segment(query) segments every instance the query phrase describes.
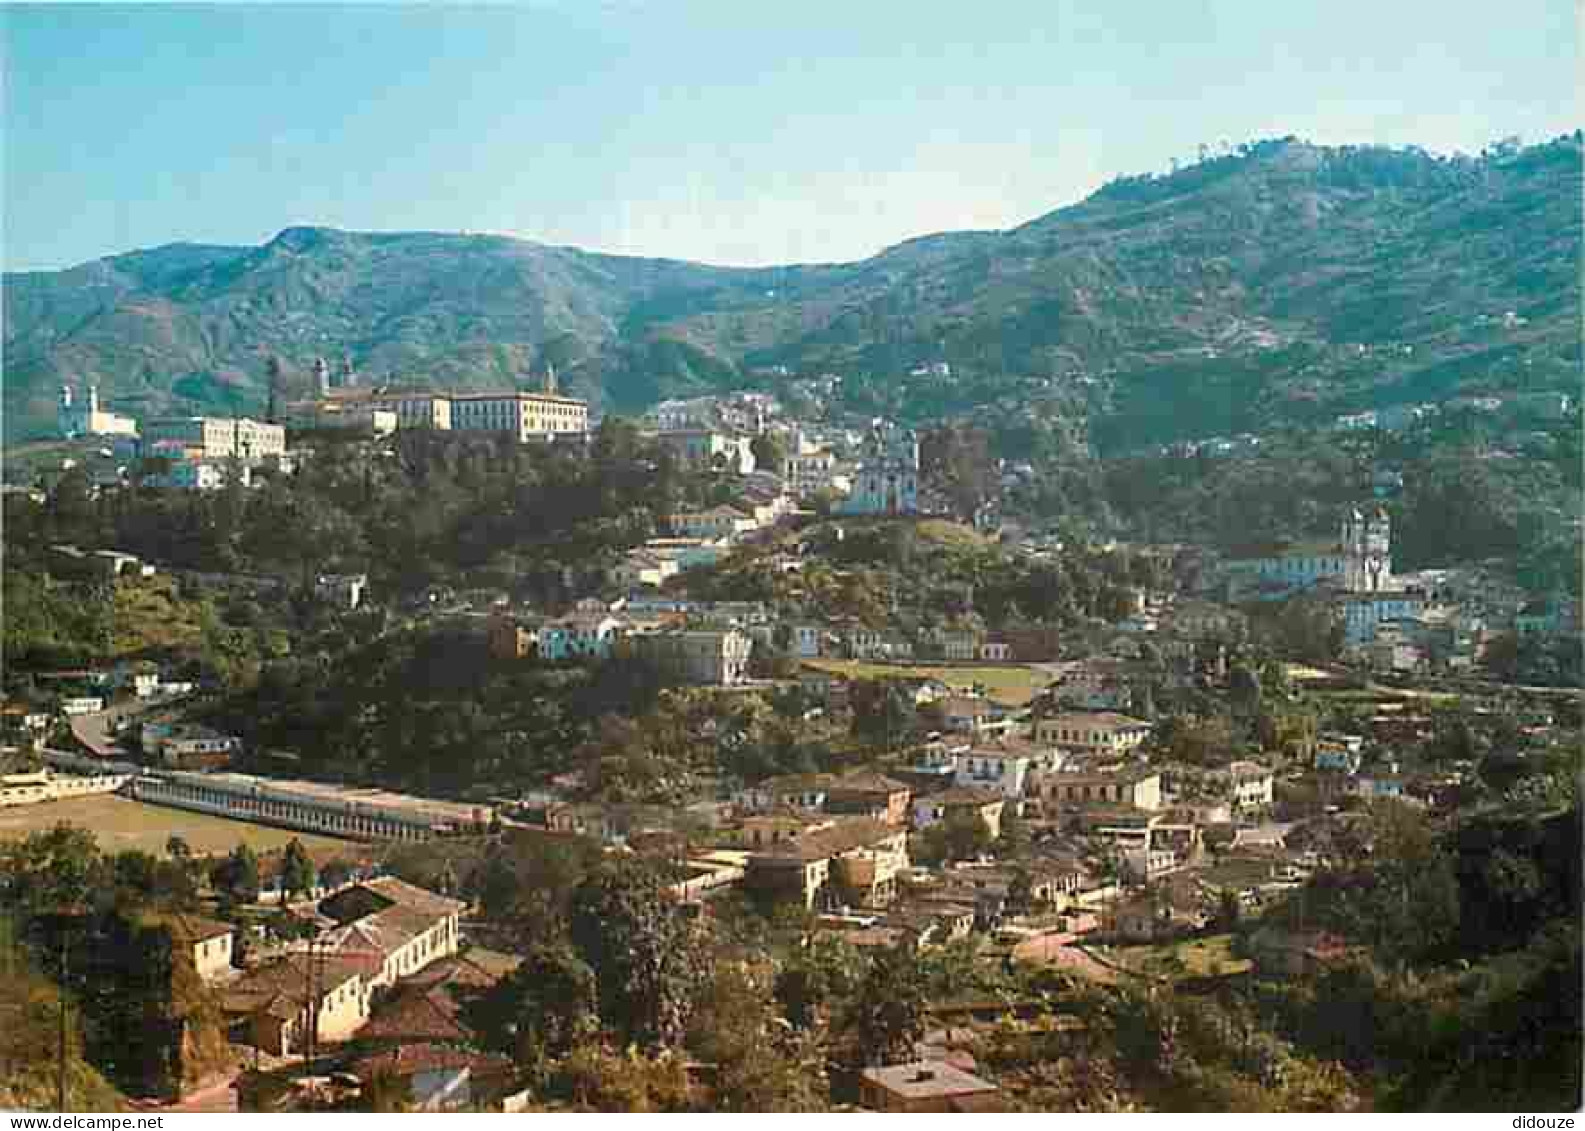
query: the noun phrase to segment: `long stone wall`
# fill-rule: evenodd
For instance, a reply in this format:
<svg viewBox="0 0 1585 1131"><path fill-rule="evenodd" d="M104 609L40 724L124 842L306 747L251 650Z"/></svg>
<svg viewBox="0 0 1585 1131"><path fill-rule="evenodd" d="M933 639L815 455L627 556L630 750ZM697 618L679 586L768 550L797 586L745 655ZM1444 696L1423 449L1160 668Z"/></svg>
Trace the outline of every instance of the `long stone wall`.
<svg viewBox="0 0 1585 1131"><path fill-rule="evenodd" d="M414 841L427 839L435 834L428 822L404 819L392 813L357 806L352 802L337 803L272 794L268 789L234 790L203 781L201 775L144 774L130 780L126 789L130 796L140 801L355 840L391 840Z"/></svg>

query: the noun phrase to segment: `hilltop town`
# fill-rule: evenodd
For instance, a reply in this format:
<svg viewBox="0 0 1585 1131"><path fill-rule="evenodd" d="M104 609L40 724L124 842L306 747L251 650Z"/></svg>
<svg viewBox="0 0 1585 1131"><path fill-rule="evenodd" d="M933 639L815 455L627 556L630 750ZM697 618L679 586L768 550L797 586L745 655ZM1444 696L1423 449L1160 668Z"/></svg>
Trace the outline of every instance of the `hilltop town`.
<svg viewBox="0 0 1585 1131"><path fill-rule="evenodd" d="M1578 576L1494 540L1478 553L1427 532L1476 419L1484 454L1579 432L1579 404L1561 395L1461 404L1161 448L1088 468L1095 498L1082 504L1058 457L1009 458L1007 438L962 419L922 423L855 412L840 374L771 374L782 393L751 389L658 403L638 418L599 413L560 389L553 366L497 393L371 378L313 358L307 396L288 399L277 359L265 414L140 419L71 384L59 391L59 439L7 468L5 742L0 790L0 897L9 947L37 955L39 992L75 1016L70 1078L79 1102L282 1110L1355 1110L1566 1099L1578 1085L1580 701ZM1182 500L1260 468L1297 468L1320 446L1349 454L1324 482L1270 481L1248 511L1225 522L1187 501L1170 520L1129 485L1148 473ZM0 1043L10 1102L48 1103L53 1063L28 1051L47 1010ZM1530 1040L1519 1076L1493 1069L1481 1049ZM1544 520L1577 533L1577 504ZM950 379L943 361L913 376Z"/></svg>

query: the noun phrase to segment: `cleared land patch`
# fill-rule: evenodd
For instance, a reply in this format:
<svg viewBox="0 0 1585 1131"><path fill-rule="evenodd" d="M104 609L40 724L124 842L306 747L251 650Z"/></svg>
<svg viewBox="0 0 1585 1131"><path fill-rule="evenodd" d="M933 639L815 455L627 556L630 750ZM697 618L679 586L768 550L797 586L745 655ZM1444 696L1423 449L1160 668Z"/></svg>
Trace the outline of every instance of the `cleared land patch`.
<svg viewBox="0 0 1585 1131"><path fill-rule="evenodd" d="M310 851L317 849L333 854L335 850L352 848L356 843L309 833L244 822L170 807L158 806L114 795L102 795L0 809L0 840L22 838L35 831L49 829L62 822L86 828L97 836L100 850L111 853L135 849L162 856L168 839L173 835L181 836L197 855L228 852L243 841L259 853L280 847L297 837Z"/></svg>

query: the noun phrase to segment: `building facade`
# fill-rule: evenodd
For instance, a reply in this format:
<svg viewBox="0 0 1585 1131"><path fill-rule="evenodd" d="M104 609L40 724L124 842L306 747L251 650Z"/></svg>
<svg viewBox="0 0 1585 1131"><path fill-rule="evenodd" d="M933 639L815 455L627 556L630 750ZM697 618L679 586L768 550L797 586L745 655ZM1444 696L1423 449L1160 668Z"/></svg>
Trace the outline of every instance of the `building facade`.
<svg viewBox="0 0 1585 1131"><path fill-rule="evenodd" d="M917 433L910 429L902 429L889 422L877 422L865 442L862 460L850 495L838 507L839 513L854 515L898 515L919 513L919 443Z"/></svg>
<svg viewBox="0 0 1585 1131"><path fill-rule="evenodd" d="M666 677L679 682L703 686L732 686L746 681L753 644L749 636L736 628L718 629L675 630L637 634L628 639L635 655L657 666Z"/></svg>
<svg viewBox="0 0 1585 1131"><path fill-rule="evenodd" d="M548 392L539 393L518 391L509 393L458 394L451 397L451 426L453 430L503 432L515 435L520 442L585 435L588 430L588 407L586 402Z"/></svg>
<svg viewBox="0 0 1585 1131"><path fill-rule="evenodd" d="M1055 771L1036 774L1031 783L1031 793L1047 805L1065 806L1104 805L1121 805L1148 811L1161 808L1161 779L1159 773L1148 771L1105 773L1083 773Z"/></svg>
<svg viewBox="0 0 1585 1131"><path fill-rule="evenodd" d="M1034 728L1035 742L1059 749L1095 754L1121 755L1140 745L1151 732L1151 725L1143 720L1112 712L1067 713L1038 719Z"/></svg>
<svg viewBox="0 0 1585 1131"><path fill-rule="evenodd" d="M282 425L244 418L194 416L150 420L144 426L143 443L147 449L163 446L178 449L190 456L202 460L221 460L235 458L250 461L281 456L286 452L285 429Z"/></svg>
<svg viewBox="0 0 1585 1131"><path fill-rule="evenodd" d="M63 385L60 390L58 405L58 429L62 438L69 439L88 436L122 436L135 437L139 434L135 418L103 410L97 385L90 385L85 399L78 402L73 386Z"/></svg>
<svg viewBox="0 0 1585 1131"><path fill-rule="evenodd" d="M136 800L265 824L272 824L356 840L425 840L435 836L488 829L490 812L479 807L391 793L381 790L334 786L313 782L261 778L244 774L154 770L138 775L126 784L126 792Z"/></svg>

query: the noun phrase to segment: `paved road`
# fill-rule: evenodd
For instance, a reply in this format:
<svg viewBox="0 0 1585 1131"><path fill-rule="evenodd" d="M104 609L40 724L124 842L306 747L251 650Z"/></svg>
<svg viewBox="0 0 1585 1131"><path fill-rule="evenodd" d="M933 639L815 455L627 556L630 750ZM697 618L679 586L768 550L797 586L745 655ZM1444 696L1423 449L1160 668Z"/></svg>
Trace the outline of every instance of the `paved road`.
<svg viewBox="0 0 1585 1131"><path fill-rule="evenodd" d="M114 733L114 727L121 721L135 718L150 711L166 707L178 702L181 697L171 698L164 697L129 701L111 707L101 712L73 716L70 725L75 739L99 757L129 757L129 752L121 746Z"/></svg>

